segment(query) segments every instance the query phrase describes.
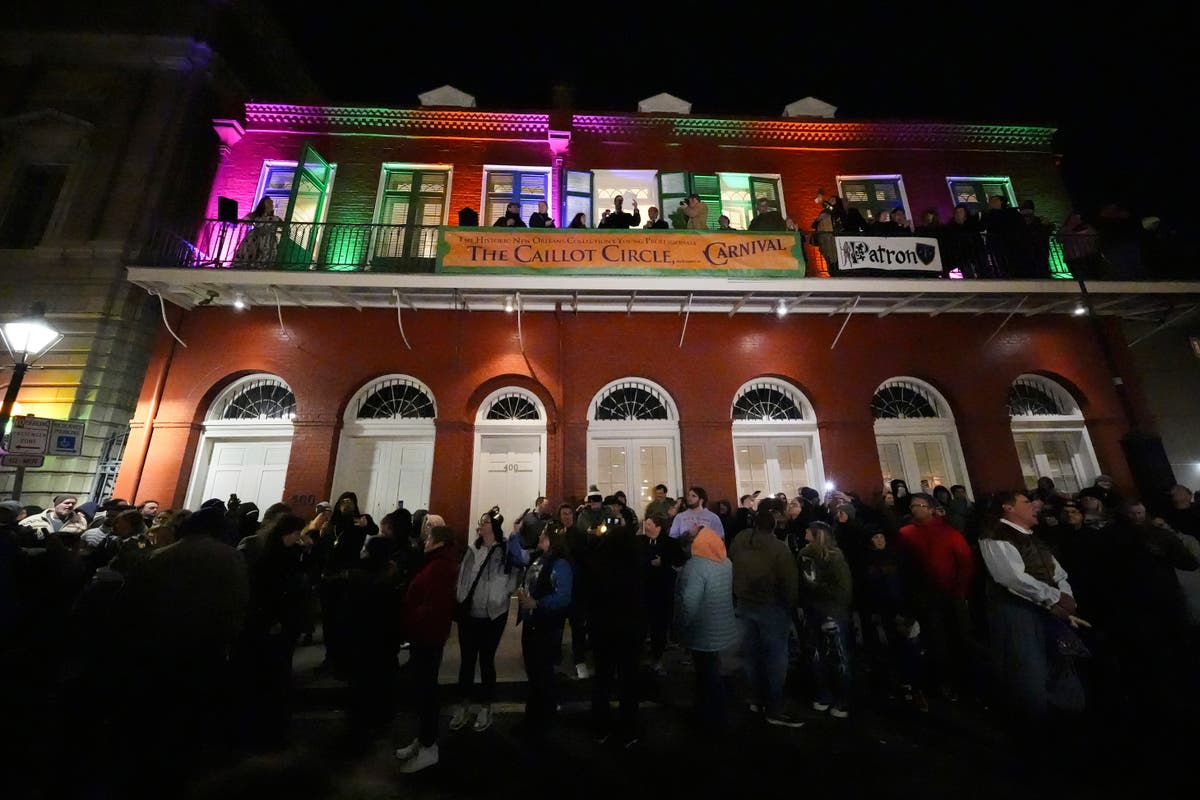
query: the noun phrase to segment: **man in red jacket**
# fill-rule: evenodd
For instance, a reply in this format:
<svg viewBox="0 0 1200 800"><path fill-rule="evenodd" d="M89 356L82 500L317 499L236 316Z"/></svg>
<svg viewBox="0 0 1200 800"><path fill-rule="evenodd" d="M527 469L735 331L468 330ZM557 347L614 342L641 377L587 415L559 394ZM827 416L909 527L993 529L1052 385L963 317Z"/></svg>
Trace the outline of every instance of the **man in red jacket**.
<svg viewBox="0 0 1200 800"><path fill-rule="evenodd" d="M405 747L397 749L395 755L401 762L399 770L406 773L415 772L438 763L437 731L440 708L438 677L444 646L449 636L456 604L456 588L458 572L458 555L454 546L455 536L453 529L446 526L435 526L424 543L426 561L407 587L402 610L402 620L410 646L409 658L420 728L418 737Z"/></svg>
<svg viewBox="0 0 1200 800"><path fill-rule="evenodd" d="M900 540L914 573L914 590L912 599L928 650L928 690L937 690L946 699L956 701L960 690L970 685L972 643L967 598L976 566L968 544L962 534L934 512L935 501L929 494L917 493L911 496L910 509L913 521L899 530Z"/></svg>

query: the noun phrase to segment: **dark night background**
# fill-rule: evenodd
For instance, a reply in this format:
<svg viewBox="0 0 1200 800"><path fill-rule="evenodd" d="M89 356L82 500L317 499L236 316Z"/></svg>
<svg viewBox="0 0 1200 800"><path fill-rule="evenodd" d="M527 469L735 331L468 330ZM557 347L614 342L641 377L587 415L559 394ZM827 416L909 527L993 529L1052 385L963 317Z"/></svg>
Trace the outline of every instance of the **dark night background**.
<svg viewBox="0 0 1200 800"><path fill-rule="evenodd" d="M586 111L636 110L638 100L666 91L692 103L694 116L729 114L778 117L787 103L812 95L838 107L837 119L909 119L1048 125L1059 129L1055 142L1069 192L1087 214L1114 200L1138 215L1157 214L1169 227L1187 225L1185 204L1171 194L1176 177L1196 173L1190 150L1182 141L1185 71L1195 72L1194 46L1182 41L1193 15L1182 5L1136 4L1110 15L1093 6L993 2L979 5L767 4L722 3L701 14L695 4L557 6L543 10L524 4L469 11L457 4L403 5L387 11L353 1L340 3L337 15L296 14L286 2L273 3L329 102L414 107L420 93L448 83L474 96L485 110L547 110L555 104L555 85L568 86L574 109Z"/></svg>

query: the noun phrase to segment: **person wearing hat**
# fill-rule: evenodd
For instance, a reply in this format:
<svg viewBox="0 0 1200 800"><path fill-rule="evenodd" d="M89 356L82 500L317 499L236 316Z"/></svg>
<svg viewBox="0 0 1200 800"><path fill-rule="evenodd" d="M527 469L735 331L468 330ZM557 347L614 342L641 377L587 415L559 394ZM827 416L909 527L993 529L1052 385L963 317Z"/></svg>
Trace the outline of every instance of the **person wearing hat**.
<svg viewBox="0 0 1200 800"><path fill-rule="evenodd" d="M39 514L22 519L20 524L32 530L38 540L44 540L49 533L70 533L81 534L88 529L88 520L83 514L75 510L78 498L74 495L62 494L55 497L52 506Z"/></svg>

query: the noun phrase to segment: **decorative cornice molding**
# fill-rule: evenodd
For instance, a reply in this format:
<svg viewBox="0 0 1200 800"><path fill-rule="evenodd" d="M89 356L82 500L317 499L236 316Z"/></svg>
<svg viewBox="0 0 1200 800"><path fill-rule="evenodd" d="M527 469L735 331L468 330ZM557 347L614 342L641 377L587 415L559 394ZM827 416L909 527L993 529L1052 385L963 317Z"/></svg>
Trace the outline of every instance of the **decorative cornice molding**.
<svg viewBox="0 0 1200 800"><path fill-rule="evenodd" d="M573 125L576 135L597 135L635 138L655 136L710 138L783 145L834 147L906 148L921 147L977 147L1003 149L1020 149L1050 152L1055 127L924 122L836 122L782 119L778 120L617 115L575 115Z"/></svg>
<svg viewBox="0 0 1200 800"><path fill-rule="evenodd" d="M368 107L326 107L277 104L246 103L246 130L261 129L309 131L356 130L366 133L432 133L446 135L513 134L546 138L549 126L549 114L502 113L437 109L395 109Z"/></svg>
<svg viewBox="0 0 1200 800"><path fill-rule="evenodd" d="M701 118L682 116L633 114L577 114L572 117L573 136L598 136L637 139L645 137L693 138L743 142L749 145L860 148L980 148L1051 152L1055 128L1043 126L932 122L868 121L864 122L782 119ZM442 109L395 109L372 107L331 107L257 103L247 103L246 108L246 130L261 129L323 132L342 131L442 135L514 135L544 138L549 134L549 113L508 113Z"/></svg>

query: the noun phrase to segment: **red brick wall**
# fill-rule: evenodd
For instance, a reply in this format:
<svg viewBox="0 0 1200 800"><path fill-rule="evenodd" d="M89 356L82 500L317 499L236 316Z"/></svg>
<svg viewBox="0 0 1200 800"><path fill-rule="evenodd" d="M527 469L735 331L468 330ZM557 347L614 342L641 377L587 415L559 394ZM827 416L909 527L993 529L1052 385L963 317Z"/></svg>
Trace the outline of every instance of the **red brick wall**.
<svg viewBox="0 0 1200 800"><path fill-rule="evenodd" d="M663 385L680 410L682 483L704 485L713 500L735 496L730 410L737 389L753 378L772 375L791 382L806 393L816 412L826 475L840 487L870 495L880 480L869 402L876 387L891 376L912 376L929 382L944 394L955 416L971 480L976 493L1019 484L1020 474L1004 400L1014 378L1032 372L1056 377L1080 400L1101 468L1125 488L1132 485L1118 439L1129 429L1089 322L1076 317L1013 317L1000 334L987 341L1004 316L859 315L851 319L835 350L829 350L844 317L798 314L781 319L771 315L692 314L681 347L677 347L684 319L676 314L525 313L522 354L513 314L420 311L406 315L405 328L412 350L405 348L392 310L287 309L282 333L274 309L205 308L187 313L177 329L190 346L174 350L138 495L182 505L203 416L216 393L236 377L260 370L278 375L293 388L298 418L284 497L329 494L342 415L354 392L375 378L392 373L412 374L431 388L438 410L431 506L462 530L467 524L473 461L473 419L488 392L511 383L535 390L548 408L548 493L554 499L579 496L586 486L586 412L595 393L608 382L632 375ZM159 347L148 372L147 393L167 348ZM1125 384L1139 397L1131 369L1121 368ZM137 476L121 473L118 496ZM143 424L150 404L142 402L135 423Z"/></svg>

